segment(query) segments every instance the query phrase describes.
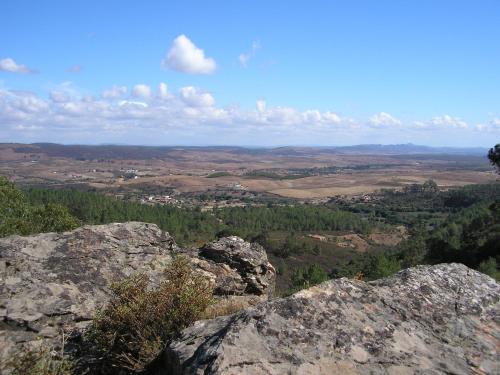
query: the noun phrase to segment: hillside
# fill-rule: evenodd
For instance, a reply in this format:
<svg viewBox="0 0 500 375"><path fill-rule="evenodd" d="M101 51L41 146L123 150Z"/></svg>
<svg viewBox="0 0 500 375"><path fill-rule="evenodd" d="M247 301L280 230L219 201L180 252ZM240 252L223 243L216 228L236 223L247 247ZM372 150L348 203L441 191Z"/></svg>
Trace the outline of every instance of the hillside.
<svg viewBox="0 0 500 375"><path fill-rule="evenodd" d="M0 329L1 351L4 362L13 355L38 355L28 349L45 344L76 364L79 374L86 368L97 374L234 374L331 373L332 369L344 373L410 373L419 370L441 373L467 374L471 372L496 373L500 368L497 352L500 330L496 316L500 306L500 285L491 278L459 264L445 264L412 268L402 271L391 277L368 283L358 280L340 279L329 281L286 298L268 300L274 288L275 270L269 263L263 248L234 237L225 238L196 249L179 248L171 236L154 225L142 223L126 223L83 227L70 232L41 234L26 237L12 236L0 239L2 316L4 324ZM134 306L124 300L116 300L114 281L120 281L124 292L132 293L138 286L124 282L142 274L152 281L151 293L162 285L161 266L171 264L178 255L186 256L194 273L211 281L216 302L208 316L216 319L200 321L173 336L163 354L158 351L143 357L141 365L145 372L116 367L123 363L123 354L85 351L100 320L116 308L123 314ZM127 335L152 316L150 301L124 328ZM99 335L117 334L100 327ZM63 331L65 340L64 347L60 336ZM96 352L106 360L95 357Z"/></svg>

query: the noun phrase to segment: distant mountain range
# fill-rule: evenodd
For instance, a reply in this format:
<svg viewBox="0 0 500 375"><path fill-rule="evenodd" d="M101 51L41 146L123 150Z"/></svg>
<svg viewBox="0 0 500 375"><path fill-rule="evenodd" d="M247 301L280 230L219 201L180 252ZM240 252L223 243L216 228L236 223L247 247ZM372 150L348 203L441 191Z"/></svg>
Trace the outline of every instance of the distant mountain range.
<svg viewBox="0 0 500 375"><path fill-rule="evenodd" d="M24 144L4 143L0 145L0 149L11 149L17 153L39 153L54 157L61 157L91 159L164 159L172 157L173 152L178 156L178 152L183 150L209 152L220 152L238 154L292 156L299 156L316 155L324 153L333 154L400 155L424 155L437 154L479 156L486 156L488 149L479 147L469 148L441 147L434 147L411 144L412 143L391 145L371 144L344 146L318 147L307 147L291 146L270 148L260 147L214 146L167 146L113 145L66 145L51 143L42 143Z"/></svg>
<svg viewBox="0 0 500 375"><path fill-rule="evenodd" d="M489 149L478 147L465 148L451 147L434 147L419 145L410 143L406 144L385 145L377 144L370 144L347 146L333 147L334 150L344 153L380 154L450 154L473 155L486 155Z"/></svg>

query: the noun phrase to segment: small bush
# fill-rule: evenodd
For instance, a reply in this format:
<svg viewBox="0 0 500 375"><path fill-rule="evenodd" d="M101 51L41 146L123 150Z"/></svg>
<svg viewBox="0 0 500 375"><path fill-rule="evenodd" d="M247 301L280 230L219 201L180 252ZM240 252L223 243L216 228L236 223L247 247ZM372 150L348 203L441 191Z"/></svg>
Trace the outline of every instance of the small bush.
<svg viewBox="0 0 500 375"><path fill-rule="evenodd" d="M12 356L6 363L6 369L10 370L10 375L70 375L74 374L74 364L68 360L54 352L52 349L42 345L42 346L36 349L28 349L21 353L18 353Z"/></svg>
<svg viewBox="0 0 500 375"><path fill-rule="evenodd" d="M330 278L327 272L320 266L316 264L313 264L308 267L299 267L294 270L291 276L292 288L285 292L285 295L290 295L303 289L308 288L323 282Z"/></svg>
<svg viewBox="0 0 500 375"><path fill-rule="evenodd" d="M500 272L497 267L497 263L495 258L491 257L486 260L480 263L478 267L478 271L488 275L493 278L494 278L498 281L500 281Z"/></svg>
<svg viewBox="0 0 500 375"><path fill-rule="evenodd" d="M96 315L86 335L87 347L91 348L99 358L99 369L94 369L92 373L114 374L126 371L142 371L161 351L170 340L180 333L180 331L200 318L212 300L213 291L211 283L204 277L192 271L189 261L182 257L178 257L164 270L165 280L161 282L159 286L152 288L146 275L141 273L133 276L122 282L112 286L113 297L107 307Z"/></svg>

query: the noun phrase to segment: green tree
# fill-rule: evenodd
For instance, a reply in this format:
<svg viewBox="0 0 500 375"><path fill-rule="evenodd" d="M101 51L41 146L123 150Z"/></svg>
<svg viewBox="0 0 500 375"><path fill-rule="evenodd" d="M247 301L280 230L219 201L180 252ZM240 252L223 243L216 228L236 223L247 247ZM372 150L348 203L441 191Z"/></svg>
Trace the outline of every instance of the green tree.
<svg viewBox="0 0 500 375"><path fill-rule="evenodd" d="M0 237L14 234L25 235L36 233L57 231L57 232L74 229L79 225L79 221L69 213L66 207L56 204L38 205L34 205L29 202L21 191L4 177L0 177Z"/></svg>
<svg viewBox="0 0 500 375"><path fill-rule="evenodd" d="M308 267L299 267L295 269L291 277L292 285L293 286L291 291L292 293L302 289L310 287L325 281L329 279L328 273L320 266L316 264L313 264Z"/></svg>
<svg viewBox="0 0 500 375"><path fill-rule="evenodd" d="M496 280L500 280L500 272L497 267L497 262L495 258L491 257L486 260L480 263L478 268L478 272L479 271L492 277L496 279Z"/></svg>
<svg viewBox="0 0 500 375"><path fill-rule="evenodd" d="M492 165L496 167L497 168L497 172L500 173L500 144L496 144L493 148L490 149L488 153L488 157Z"/></svg>

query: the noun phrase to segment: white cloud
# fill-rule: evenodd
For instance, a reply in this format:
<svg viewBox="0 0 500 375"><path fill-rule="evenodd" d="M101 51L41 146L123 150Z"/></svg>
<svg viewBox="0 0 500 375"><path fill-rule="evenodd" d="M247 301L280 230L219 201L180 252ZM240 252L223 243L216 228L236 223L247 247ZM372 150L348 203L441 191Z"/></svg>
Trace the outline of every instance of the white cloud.
<svg viewBox="0 0 500 375"><path fill-rule="evenodd" d="M68 92L60 90L54 90L49 93L50 100L51 99L53 102L58 103L62 103L67 102L70 100L70 96Z"/></svg>
<svg viewBox="0 0 500 375"><path fill-rule="evenodd" d="M68 72L73 73L80 73L83 69L82 65L76 64L72 66L70 66L67 70Z"/></svg>
<svg viewBox="0 0 500 375"><path fill-rule="evenodd" d="M341 117L337 114L333 112L328 111L324 113L323 112L322 118L323 116L323 121L327 123L338 124L342 122L342 121Z"/></svg>
<svg viewBox="0 0 500 375"><path fill-rule="evenodd" d="M114 86L109 89L103 90L101 94L102 98L107 99L117 99L122 97L126 95L127 91L127 87L125 86L114 85Z"/></svg>
<svg viewBox="0 0 500 375"><path fill-rule="evenodd" d="M135 97L142 98L146 99L151 97L151 89L148 85L142 84L138 84L133 87L132 94Z"/></svg>
<svg viewBox="0 0 500 375"><path fill-rule="evenodd" d="M0 60L0 71L5 71L15 73L27 74L30 73L35 73L36 71L26 66L27 65L18 64L11 58L5 58Z"/></svg>
<svg viewBox="0 0 500 375"><path fill-rule="evenodd" d="M468 124L463 120L458 117L453 116L445 114L441 116L436 116L431 119L427 121L413 121L413 128L420 130L435 131L433 130L460 129L469 129Z"/></svg>
<svg viewBox="0 0 500 375"><path fill-rule="evenodd" d="M464 129L468 127L468 124L464 121L457 117L455 117L448 115L444 115L442 116L437 116L431 119L430 124L431 125L438 127L448 127L455 128Z"/></svg>
<svg viewBox="0 0 500 375"><path fill-rule="evenodd" d="M257 100L256 105L257 110L259 113L263 113L265 111L266 107L266 102L263 100Z"/></svg>
<svg viewBox="0 0 500 375"><path fill-rule="evenodd" d="M483 132L500 131L500 118L493 118L489 123L485 124L478 124L475 126L475 130Z"/></svg>
<svg viewBox="0 0 500 375"><path fill-rule="evenodd" d="M157 93L157 97L160 99L164 100L168 98L169 96L168 91L168 87L166 83L160 82L158 88Z"/></svg>
<svg viewBox="0 0 500 375"><path fill-rule="evenodd" d="M260 49L260 44L257 40L252 43L252 47L250 51L243 53L241 53L238 57L238 59L240 63L243 67L247 67L249 60L256 56L255 55L258 49Z"/></svg>
<svg viewBox="0 0 500 375"><path fill-rule="evenodd" d="M203 91L195 87L191 86L186 86L188 87L183 87L179 90L181 99L189 106L194 107L203 107L212 106L215 104L215 100L211 94Z"/></svg>
<svg viewBox="0 0 500 375"><path fill-rule="evenodd" d="M369 118L369 124L374 127L382 127L399 126L401 125L401 121L390 114L385 112L381 112L374 115Z"/></svg>
<svg viewBox="0 0 500 375"><path fill-rule="evenodd" d="M183 87L176 93L169 93L165 84L160 84L153 98L150 87L139 89L139 95L126 96L126 87L117 85L107 94L97 97L80 94L67 82L56 87L46 99L32 93L0 89L0 119L2 138L12 140L28 140L26 133L33 135L28 141L90 142L161 143L190 143L194 140L200 143L221 143L273 145L280 144L317 144L330 145L351 143L376 143L401 142L401 127L381 126L374 132L368 119L354 120L332 111L322 111L315 109L300 110L285 106L273 106L259 99L253 109L245 109L238 106L218 107L212 94L192 86ZM450 117L439 120L434 119L420 123L422 128L408 127L406 134L413 138L404 140L416 143L422 140L432 140L435 134L446 134L457 139L465 139L472 135L489 139L492 135L459 127L452 131L449 125L432 125L454 123ZM382 116L375 117L381 123L398 123L392 116ZM500 119L493 119L484 130L500 128ZM123 138L113 138L117 133Z"/></svg>
<svg viewBox="0 0 500 375"><path fill-rule="evenodd" d="M148 108L148 104L143 102L126 100L122 100L117 104L121 107L130 106L136 106L144 108Z"/></svg>
<svg viewBox="0 0 500 375"><path fill-rule="evenodd" d="M204 51L196 46L186 35L179 35L174 41L164 60L162 60L162 65L164 68L168 68L185 73L192 74L212 74L216 69L216 63L214 59L205 56Z"/></svg>

